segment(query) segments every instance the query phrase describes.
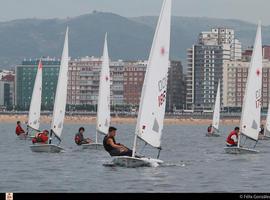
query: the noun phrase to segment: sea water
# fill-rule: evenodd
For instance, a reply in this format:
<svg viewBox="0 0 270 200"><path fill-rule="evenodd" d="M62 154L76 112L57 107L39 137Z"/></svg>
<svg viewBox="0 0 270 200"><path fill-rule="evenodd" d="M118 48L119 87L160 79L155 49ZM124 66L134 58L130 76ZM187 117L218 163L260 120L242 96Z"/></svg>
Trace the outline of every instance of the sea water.
<svg viewBox="0 0 270 200"><path fill-rule="evenodd" d="M64 124L61 146L66 150L61 153L35 153L30 150L31 141L18 139L15 133L15 124L0 123L0 192L115 192L236 192L269 192L270 184L270 141L259 141L257 147L259 154L234 155L226 154L223 148L228 134L234 127L221 125L221 137L205 137L207 126L199 125L166 125L163 130L162 143L162 150L159 158L165 162L162 166L155 167L127 168L107 166L102 165L111 161L109 154L103 150L83 150L74 143L74 136L80 126L86 127L85 137L95 138L95 125L78 125ZM117 132L116 141L132 148L135 125L122 125L114 125L118 128ZM143 142L139 142L137 151L145 155L149 155L156 159L158 151L148 145L146 147ZM49 124L42 124L41 128L49 128ZM103 136L99 135L99 141L102 142Z"/></svg>

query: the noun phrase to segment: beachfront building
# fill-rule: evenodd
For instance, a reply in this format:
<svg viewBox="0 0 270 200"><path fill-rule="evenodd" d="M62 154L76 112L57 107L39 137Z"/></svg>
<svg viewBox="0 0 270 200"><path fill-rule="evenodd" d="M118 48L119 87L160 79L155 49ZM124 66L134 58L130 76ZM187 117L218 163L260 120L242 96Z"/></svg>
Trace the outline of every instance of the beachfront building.
<svg viewBox="0 0 270 200"><path fill-rule="evenodd" d="M235 37L234 30L226 28L214 28L210 31L206 32L201 32L199 35L197 44L193 45L190 49L187 50L187 66L186 89L186 104L187 109L204 110L212 110L215 102L215 98L219 79L221 82L221 93L222 95L223 87L222 83L223 81L223 63L227 60L242 60L241 48L241 44Z"/></svg>
<svg viewBox="0 0 270 200"><path fill-rule="evenodd" d="M140 61L136 62L126 62L124 66L124 103L127 105L138 108L139 104L140 104L140 100L142 88L147 65L147 61Z"/></svg>
<svg viewBox="0 0 270 200"><path fill-rule="evenodd" d="M15 75L11 73L5 75L3 75L0 80L0 110L4 110L9 109L9 110L13 109L14 103L14 85Z"/></svg>
<svg viewBox="0 0 270 200"><path fill-rule="evenodd" d="M168 79L166 103L166 111L169 112L173 112L177 110L184 109L185 109L186 101L186 86L183 71L183 67L181 62L179 61L171 61L168 73Z"/></svg>
<svg viewBox="0 0 270 200"><path fill-rule="evenodd" d="M102 59L95 57L82 57L82 58L71 60L69 64L68 93L67 104L74 106L91 107L95 109L98 102L99 84L99 80L100 72L102 64ZM123 74L124 62L121 60L117 61L110 61L111 89L111 105L123 105L123 79L124 81Z"/></svg>
<svg viewBox="0 0 270 200"><path fill-rule="evenodd" d="M24 110L28 110L30 105L34 84L37 71L37 67L39 62L39 58L34 60L30 59L28 60L24 60L21 65L16 66L15 71L15 103L18 109ZM54 100L56 89L57 83L60 64L60 60L49 58L42 58L43 69L42 76L42 109L52 109L54 104Z"/></svg>
<svg viewBox="0 0 270 200"><path fill-rule="evenodd" d="M102 63L102 61L100 58L92 57L82 57L84 58L75 59L70 61L69 64L69 68L68 89L67 104L72 105L95 105L97 104L99 84L99 76Z"/></svg>
<svg viewBox="0 0 270 200"><path fill-rule="evenodd" d="M236 111L240 111L241 107L242 107L246 84L248 73L248 69L250 65L250 62L246 61L224 61L223 72L223 105L226 110ZM262 107L267 109L268 105L270 96L269 87L270 89L270 61L265 59L263 61L263 70L262 74L263 78L262 89Z"/></svg>
<svg viewBox="0 0 270 200"><path fill-rule="evenodd" d="M99 79L102 62L102 58L92 57L81 57L83 58L74 59L69 61L67 97L67 110L77 110L79 109L96 110L98 102L99 84ZM146 69L147 65L147 61L127 61L120 60L116 61L110 61L111 89L111 102L112 110L129 110L133 108L138 109ZM30 104L35 78L37 70L38 60L26 60L16 67L16 97L15 99L18 109L28 110ZM167 111L173 111L173 109L181 109L185 104L185 88L182 65L180 61L171 61L171 66L169 69L168 80L167 103ZM60 64L59 60L47 58L42 60L43 66L43 78L42 109L47 109L51 110L53 108L54 98L58 77L58 73Z"/></svg>

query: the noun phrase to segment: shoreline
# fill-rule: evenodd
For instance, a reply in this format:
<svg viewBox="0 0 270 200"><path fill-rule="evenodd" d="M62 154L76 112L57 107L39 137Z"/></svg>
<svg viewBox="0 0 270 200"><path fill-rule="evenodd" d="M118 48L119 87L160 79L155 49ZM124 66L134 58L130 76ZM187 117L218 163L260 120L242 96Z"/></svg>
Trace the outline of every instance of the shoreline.
<svg viewBox="0 0 270 200"><path fill-rule="evenodd" d="M166 117L164 121L165 126L166 125L195 125L193 124L200 125L208 125L212 123L212 118L206 116L206 118L195 118L191 116L177 116L175 117ZM66 115L65 118L65 123L70 124L95 124L96 122L96 118L95 116L85 115L80 116L78 115ZM6 114L4 115L0 115L0 123L15 123L20 120L23 124L24 123L28 120L28 116L24 114L23 115L13 114ZM120 116L122 117L112 117L111 120L112 124L136 124L137 117L124 117ZM227 117L220 120L220 124L223 125L238 125L239 127L240 119L241 118L234 117ZM47 115L41 115L41 123L50 123L52 118L51 116Z"/></svg>

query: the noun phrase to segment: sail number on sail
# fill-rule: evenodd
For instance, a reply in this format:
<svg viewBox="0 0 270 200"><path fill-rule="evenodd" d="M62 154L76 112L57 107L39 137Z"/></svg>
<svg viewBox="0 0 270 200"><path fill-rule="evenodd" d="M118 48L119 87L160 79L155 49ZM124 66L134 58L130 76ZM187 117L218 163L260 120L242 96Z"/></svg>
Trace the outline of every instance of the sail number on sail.
<svg viewBox="0 0 270 200"><path fill-rule="evenodd" d="M256 108L259 108L261 105L261 89L260 89L256 91Z"/></svg>
<svg viewBox="0 0 270 200"><path fill-rule="evenodd" d="M164 77L163 79L158 82L159 93L160 91L161 93L158 97L158 103L159 107L162 106L166 99L166 90L163 89L166 89L167 83L167 77Z"/></svg>

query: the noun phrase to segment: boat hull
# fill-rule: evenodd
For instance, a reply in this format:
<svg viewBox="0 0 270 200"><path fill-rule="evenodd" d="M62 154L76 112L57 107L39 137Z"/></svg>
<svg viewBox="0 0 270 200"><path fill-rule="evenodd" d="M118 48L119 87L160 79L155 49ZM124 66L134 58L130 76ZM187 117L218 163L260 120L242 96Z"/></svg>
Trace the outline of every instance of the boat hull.
<svg viewBox="0 0 270 200"><path fill-rule="evenodd" d="M32 152L39 152L54 153L58 153L62 151L63 150L65 150L61 147L53 144L34 144L36 145L31 145L30 148Z"/></svg>
<svg viewBox="0 0 270 200"><path fill-rule="evenodd" d="M225 152L231 154L253 154L258 153L260 152L254 149L245 148L241 147L224 147Z"/></svg>
<svg viewBox="0 0 270 200"><path fill-rule="evenodd" d="M91 149L100 150L104 150L103 144L99 143L92 143L88 144L84 144L80 145L82 146L82 149Z"/></svg>
<svg viewBox="0 0 270 200"><path fill-rule="evenodd" d="M115 166L127 167L128 168L146 167L156 167L163 163L163 161L158 159L148 158L140 158L125 156L116 156L115 158L114 156L112 161Z"/></svg>

